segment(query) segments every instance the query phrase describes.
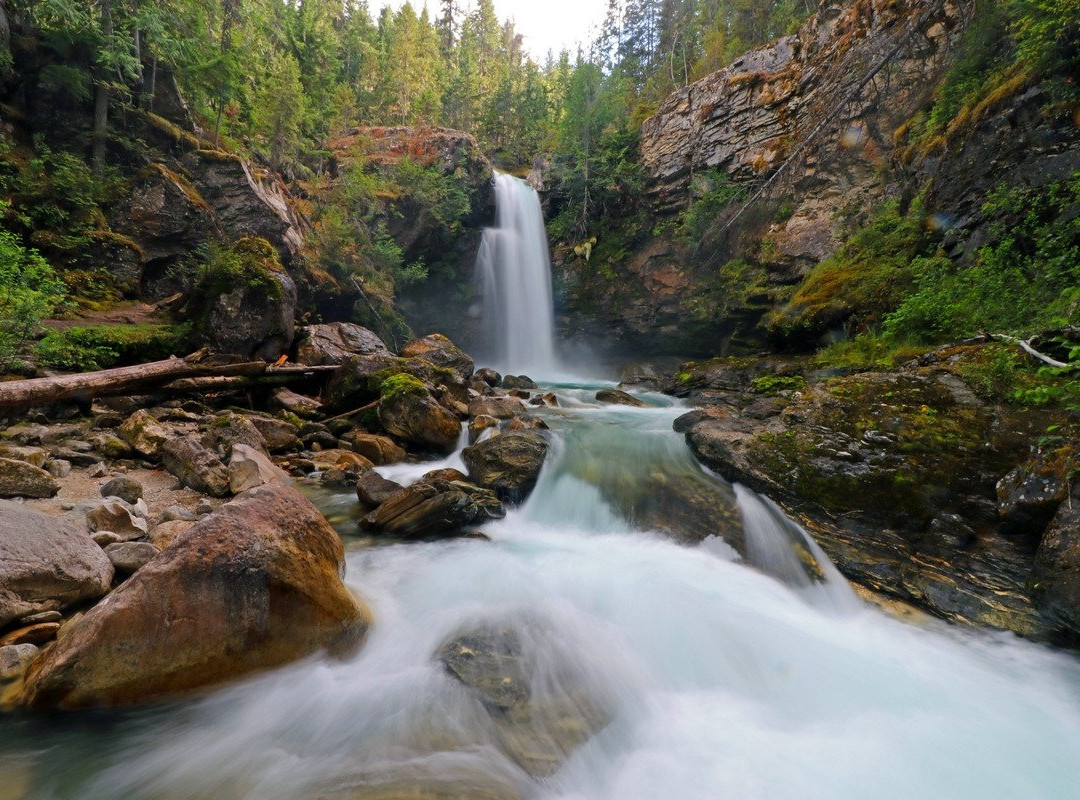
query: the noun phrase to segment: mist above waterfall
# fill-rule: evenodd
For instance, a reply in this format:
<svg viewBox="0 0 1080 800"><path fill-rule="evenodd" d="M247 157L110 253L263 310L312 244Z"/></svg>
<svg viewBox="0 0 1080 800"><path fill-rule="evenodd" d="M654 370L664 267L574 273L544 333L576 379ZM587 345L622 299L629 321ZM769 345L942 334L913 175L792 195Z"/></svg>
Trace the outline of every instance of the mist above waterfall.
<svg viewBox="0 0 1080 800"><path fill-rule="evenodd" d="M496 226L485 230L477 257L476 277L482 300L481 306L483 345L479 353L480 360L504 372L528 373L534 377L550 375L556 368L550 258L542 211L536 191L528 183L509 175L496 172L494 177L497 211Z"/></svg>

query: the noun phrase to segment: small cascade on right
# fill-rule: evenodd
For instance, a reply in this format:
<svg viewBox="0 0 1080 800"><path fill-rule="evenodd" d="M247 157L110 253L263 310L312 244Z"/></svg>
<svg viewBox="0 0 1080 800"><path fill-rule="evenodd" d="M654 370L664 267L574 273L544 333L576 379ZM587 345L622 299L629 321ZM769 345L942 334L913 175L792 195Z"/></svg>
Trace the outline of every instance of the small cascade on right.
<svg viewBox="0 0 1080 800"><path fill-rule="evenodd" d="M733 485L744 528L747 562L790 586L816 604L839 610L857 609L859 603L852 589L828 557L806 531L771 500L740 484Z"/></svg>
<svg viewBox="0 0 1080 800"><path fill-rule="evenodd" d="M549 252L542 211L537 193L527 182L497 171L494 178L496 201L496 226L484 230L476 266L477 283L482 297L481 313L484 336L481 360L503 372L527 373L533 378L550 376L556 369L554 346L554 320Z"/></svg>

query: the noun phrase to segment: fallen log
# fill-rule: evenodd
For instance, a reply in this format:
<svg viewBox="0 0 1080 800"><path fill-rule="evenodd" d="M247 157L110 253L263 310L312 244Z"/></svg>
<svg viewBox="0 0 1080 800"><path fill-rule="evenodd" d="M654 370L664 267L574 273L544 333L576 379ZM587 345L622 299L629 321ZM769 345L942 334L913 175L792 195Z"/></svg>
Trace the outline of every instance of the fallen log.
<svg viewBox="0 0 1080 800"><path fill-rule="evenodd" d="M331 371L337 368L297 366L279 367L263 361L227 363L214 359L208 351L203 350L183 358L172 357L162 361L85 373L5 382L0 382L0 411L23 409L35 406L45 406L66 401L87 402L96 397L141 393L186 378L252 376L267 374L304 375Z"/></svg>

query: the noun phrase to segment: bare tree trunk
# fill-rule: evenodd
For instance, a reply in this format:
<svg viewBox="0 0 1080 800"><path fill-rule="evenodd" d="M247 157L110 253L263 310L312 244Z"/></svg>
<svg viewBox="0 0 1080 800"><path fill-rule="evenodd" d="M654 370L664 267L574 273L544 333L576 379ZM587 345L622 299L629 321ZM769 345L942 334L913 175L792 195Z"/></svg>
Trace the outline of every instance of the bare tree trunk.
<svg viewBox="0 0 1080 800"><path fill-rule="evenodd" d="M92 165L95 174L100 176L105 164L108 130L109 91L106 70L99 65L97 69L98 80L95 89L93 127ZM101 30L106 49L110 47L113 33L112 0L101 0Z"/></svg>
<svg viewBox="0 0 1080 800"><path fill-rule="evenodd" d="M175 358L139 365L56 377L0 382L0 410L24 409L33 406L45 406L69 400L87 401L97 397L122 395L151 390L184 378L251 376L263 375L309 377L317 373L335 371L337 366L325 367L297 366L275 368L264 361L227 364L207 363L205 350L184 358Z"/></svg>

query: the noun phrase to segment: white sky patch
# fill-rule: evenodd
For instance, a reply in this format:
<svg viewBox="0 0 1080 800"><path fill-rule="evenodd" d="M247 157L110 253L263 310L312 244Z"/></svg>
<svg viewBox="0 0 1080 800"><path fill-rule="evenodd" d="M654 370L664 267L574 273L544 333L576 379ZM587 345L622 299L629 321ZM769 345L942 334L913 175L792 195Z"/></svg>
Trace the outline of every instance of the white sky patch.
<svg viewBox="0 0 1080 800"><path fill-rule="evenodd" d="M607 4L606 0L493 0L500 20L512 19L518 32L525 36L525 47L542 64L549 48L557 55L565 47L575 56L579 42L585 48L602 25ZM438 15L440 4L437 0L412 0L412 4L418 11L427 5L433 18ZM386 2L370 0L369 5L374 18L383 5L390 5L395 8L402 6L405 0L390 0ZM474 4L468 0L463 0L462 7L470 11Z"/></svg>

